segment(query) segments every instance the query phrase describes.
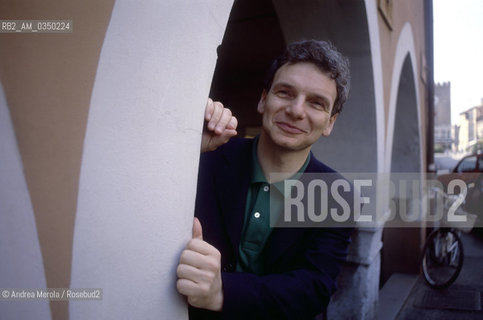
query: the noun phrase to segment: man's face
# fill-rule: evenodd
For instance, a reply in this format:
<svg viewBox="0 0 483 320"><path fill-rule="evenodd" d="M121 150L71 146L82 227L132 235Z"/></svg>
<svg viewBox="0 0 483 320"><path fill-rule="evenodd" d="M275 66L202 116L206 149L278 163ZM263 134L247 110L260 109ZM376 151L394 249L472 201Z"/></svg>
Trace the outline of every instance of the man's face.
<svg viewBox="0 0 483 320"><path fill-rule="evenodd" d="M337 115L331 116L332 109L337 96L336 82L311 63L303 62L294 64L286 64L279 68L275 75L269 92L264 91L258 105L258 112L262 114L263 131L274 144L285 149L295 151L303 150L310 147L321 135L328 136L333 128Z"/></svg>

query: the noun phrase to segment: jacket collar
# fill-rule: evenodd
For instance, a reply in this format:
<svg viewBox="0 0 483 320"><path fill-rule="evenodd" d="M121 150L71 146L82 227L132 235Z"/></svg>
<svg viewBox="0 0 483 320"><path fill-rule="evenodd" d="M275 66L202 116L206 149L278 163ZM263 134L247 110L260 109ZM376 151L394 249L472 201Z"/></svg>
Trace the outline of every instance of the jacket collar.
<svg viewBox="0 0 483 320"><path fill-rule="evenodd" d="M235 255L238 256L239 246L243 226L246 200L252 168L251 159L251 153L253 140L244 139L242 140L235 140L234 143L223 150L224 165L220 170L220 178L215 181L215 189L219 190L221 211L224 213L222 219L229 236Z"/></svg>

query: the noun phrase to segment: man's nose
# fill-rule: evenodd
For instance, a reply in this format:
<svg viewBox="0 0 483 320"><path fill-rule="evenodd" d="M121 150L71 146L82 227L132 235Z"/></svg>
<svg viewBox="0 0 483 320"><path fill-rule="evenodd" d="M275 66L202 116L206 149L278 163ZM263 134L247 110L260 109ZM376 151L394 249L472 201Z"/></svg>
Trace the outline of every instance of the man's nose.
<svg viewBox="0 0 483 320"><path fill-rule="evenodd" d="M302 119L305 117L304 100L302 97L298 97L298 98L291 100L289 104L286 108L285 110L287 114L296 119Z"/></svg>

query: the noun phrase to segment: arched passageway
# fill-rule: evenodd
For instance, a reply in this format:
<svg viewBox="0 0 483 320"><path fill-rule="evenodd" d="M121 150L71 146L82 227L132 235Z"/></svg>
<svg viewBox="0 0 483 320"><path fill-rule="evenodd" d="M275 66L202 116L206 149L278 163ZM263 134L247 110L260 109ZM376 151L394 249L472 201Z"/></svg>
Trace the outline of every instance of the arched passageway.
<svg viewBox="0 0 483 320"><path fill-rule="evenodd" d="M420 173L422 168L421 159L421 153L420 132L419 130L420 122L418 114L418 99L415 84L415 77L411 57L409 52L404 59L400 75L395 110L394 126L391 159L391 172L396 173ZM395 228L389 227L384 230L383 237L384 246L382 252L382 284L395 272L410 273L417 273L419 270L419 255L414 255L414 248L417 248L421 242L420 228ZM396 206L396 210L403 210L400 208L405 208L408 210L422 210L418 207L418 203L415 199L403 198L397 198L396 203L404 203L409 204L408 207L400 206ZM400 216L401 212L395 212ZM408 197L412 194L408 192Z"/></svg>
<svg viewBox="0 0 483 320"><path fill-rule="evenodd" d="M352 84L350 96L330 138L321 138L312 149L317 157L339 171L352 172L377 172L377 138L376 107L370 43L365 4L360 1L324 1L323 3L311 1L300 1L296 2L261 0L238 0L233 6L222 44L218 51L218 61L211 89L211 96L222 101L236 113L240 122L240 134L253 136L261 122L255 108L261 93L264 75L272 60L284 47L286 43L309 38L330 40L351 60Z"/></svg>

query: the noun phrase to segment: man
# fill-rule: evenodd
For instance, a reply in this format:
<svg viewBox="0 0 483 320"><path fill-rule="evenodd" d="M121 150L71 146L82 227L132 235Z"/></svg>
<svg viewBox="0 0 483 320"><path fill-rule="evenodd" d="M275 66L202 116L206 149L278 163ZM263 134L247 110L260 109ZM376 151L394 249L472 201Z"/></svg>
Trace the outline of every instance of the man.
<svg viewBox="0 0 483 320"><path fill-rule="evenodd" d="M209 100L206 111L207 128L202 140L202 151L215 150L201 155L193 236L182 253L177 270L177 290L186 296L190 305L190 319L312 319L325 308L333 291L340 264L345 258L351 230L340 228L270 228L268 221L269 202L268 192L276 181L270 181L270 172L284 173L279 179L286 179L305 172L325 173L334 171L317 160L310 152L311 146L322 136L329 136L348 94L349 86L348 61L328 42L310 40L294 43L275 61L269 74L257 108L262 117L262 132L256 139L234 139L225 144L236 132L237 121L228 109Z"/></svg>

